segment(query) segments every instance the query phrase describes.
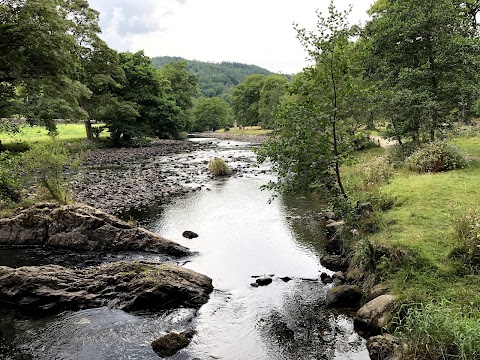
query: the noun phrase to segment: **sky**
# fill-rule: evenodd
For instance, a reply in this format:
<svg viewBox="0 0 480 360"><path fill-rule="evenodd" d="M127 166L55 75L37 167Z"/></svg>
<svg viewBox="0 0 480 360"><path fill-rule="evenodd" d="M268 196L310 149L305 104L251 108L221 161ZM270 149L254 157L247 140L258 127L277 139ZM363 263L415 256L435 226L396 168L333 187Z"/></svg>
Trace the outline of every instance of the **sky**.
<svg viewBox="0 0 480 360"><path fill-rule="evenodd" d="M89 0L90 6L100 12L100 23L102 30L102 38L112 48L118 51L134 51L143 50L149 57L162 56L178 56L190 60L213 62L229 61L257 65L277 73L293 74L302 70L307 64L307 54L296 38L296 34L292 24L297 23L308 30L314 30L316 22L316 9L327 15L329 0L144 0ZM366 12L374 0L335 0L335 6L341 10L347 9L350 3L354 5L350 18L352 24L369 19Z"/></svg>

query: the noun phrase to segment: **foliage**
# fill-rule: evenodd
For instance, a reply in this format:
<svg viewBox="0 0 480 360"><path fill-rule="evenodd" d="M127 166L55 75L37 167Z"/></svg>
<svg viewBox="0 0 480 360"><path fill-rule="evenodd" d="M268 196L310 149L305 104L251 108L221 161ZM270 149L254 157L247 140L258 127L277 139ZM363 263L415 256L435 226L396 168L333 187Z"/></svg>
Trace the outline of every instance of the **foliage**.
<svg viewBox="0 0 480 360"><path fill-rule="evenodd" d="M392 164L395 168L405 164L405 160L416 151L420 148L418 143L410 142L406 142L408 143L396 144L390 146L386 149L385 160L387 163Z"/></svg>
<svg viewBox="0 0 480 360"><path fill-rule="evenodd" d="M325 18L318 14L317 31L308 32L304 29L297 28L298 38L316 63L293 78L292 82L288 87L289 97L285 99L279 113L279 118L275 124L275 134L259 152L261 162L268 158L272 160L274 170L279 174L279 180L271 186L284 191L321 191L328 197L339 195L346 197L340 174L340 165L352 149L351 142L353 130L351 124L355 100L360 94L360 69L355 62L357 56L356 45L349 40L353 34L347 22L348 12L338 12L331 3L329 9L329 16Z"/></svg>
<svg viewBox="0 0 480 360"><path fill-rule="evenodd" d="M16 203L21 200L20 188L21 189L20 183L19 168L19 164L18 157L13 155L7 151L3 151L5 152L0 152L0 204L8 204L12 202Z"/></svg>
<svg viewBox="0 0 480 360"><path fill-rule="evenodd" d="M455 146L444 141L436 141L427 144L415 152L406 159L406 164L410 170L418 172L439 172L465 168L468 164L468 161L463 153Z"/></svg>
<svg viewBox="0 0 480 360"><path fill-rule="evenodd" d="M474 270L473 273L479 273L480 267L480 215L478 215L477 211L471 209L468 211L457 211L453 219L453 222L455 237L459 244L460 248L453 252L457 256L461 255L462 260L466 263L467 266Z"/></svg>
<svg viewBox="0 0 480 360"><path fill-rule="evenodd" d="M371 80L375 82L378 92L377 103L378 115L389 119L388 136L397 139L410 138L417 143L424 133L432 140L443 127L452 113L459 112L460 104L473 104L478 95L478 84L480 65L478 54L480 39L476 30L472 25L471 15L466 13L464 2L448 0L429 1L417 0L378 1L371 9L372 19L366 26L363 36L368 47L370 55L366 57L366 72Z"/></svg>
<svg viewBox="0 0 480 360"><path fill-rule="evenodd" d="M208 164L208 168L209 172L216 176L226 176L230 174L231 173L231 169L230 169L225 161L219 158L215 157L215 158L211 159Z"/></svg>
<svg viewBox="0 0 480 360"><path fill-rule="evenodd" d="M52 137L50 142L36 144L32 145L30 150L25 153L22 158L22 169L48 191L49 194L57 201L67 204L72 202L72 196L69 181L71 174L69 172L75 170L78 166L81 160L80 156L73 157L70 153L68 147L63 143Z"/></svg>
<svg viewBox="0 0 480 360"><path fill-rule="evenodd" d="M473 303L466 307L460 307L447 301L443 301L439 303L433 303L413 305L406 309L406 316L401 320L396 332L407 339L408 343L408 354L409 358L420 359L454 359L471 360L478 359L480 355L480 314Z"/></svg>
<svg viewBox="0 0 480 360"><path fill-rule="evenodd" d="M229 106L224 99L217 97L212 98L204 98L199 100L195 106L194 111L194 116L193 131L199 131L216 130L220 128L226 128L232 125L229 119Z"/></svg>
<svg viewBox="0 0 480 360"><path fill-rule="evenodd" d="M232 96L232 107L235 118L241 126L247 126L258 125L260 121L259 112L259 104L261 97L261 91L263 87L264 77L263 75L251 75L246 78L244 82L235 87Z"/></svg>
<svg viewBox="0 0 480 360"><path fill-rule="evenodd" d="M273 127L275 118L282 99L286 92L286 86L289 80L284 76L276 75L272 75L264 78L262 87L260 91L260 97L258 105L258 112L260 124L263 128L269 129Z"/></svg>
<svg viewBox="0 0 480 360"><path fill-rule="evenodd" d="M176 62L186 62L188 71L195 75L198 79L198 90L196 94L196 98L208 97L206 98L219 97L230 103L231 97L234 87L240 84L250 75L258 74L268 76L271 72L258 66L227 62L213 63L204 62L193 60L188 60L178 57L153 57L152 62L153 66L160 68L173 61Z"/></svg>

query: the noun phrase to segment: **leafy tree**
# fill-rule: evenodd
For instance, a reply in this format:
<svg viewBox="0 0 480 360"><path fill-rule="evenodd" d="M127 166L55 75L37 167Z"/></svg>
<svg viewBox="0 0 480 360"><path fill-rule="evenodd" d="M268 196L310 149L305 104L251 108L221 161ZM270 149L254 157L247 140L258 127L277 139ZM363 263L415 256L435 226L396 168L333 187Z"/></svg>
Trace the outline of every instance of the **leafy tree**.
<svg viewBox="0 0 480 360"><path fill-rule="evenodd" d="M176 105L180 110L177 115L175 124L176 132L185 130L190 126L189 111L193 106L192 98L194 97L197 92L198 80L196 76L190 73L187 69L187 64L184 60L177 62L171 62L162 67L160 71L161 76L169 81L171 90L169 92Z"/></svg>
<svg viewBox="0 0 480 360"><path fill-rule="evenodd" d="M331 3L329 7L329 16L325 18L318 12L317 31L307 31L296 26L298 38L316 63L295 77L289 87L290 96L283 104L279 119L275 125L278 134L267 142L264 148L260 150L260 160L271 159L280 179L270 186L286 191L324 191L329 198L333 195L340 194L346 198L340 174L340 164L348 152L350 143L345 131L345 124L352 113L351 103L360 91L355 80L359 77L360 70L355 60L355 46L350 41L352 33L347 21L348 11L338 12Z"/></svg>
<svg viewBox="0 0 480 360"><path fill-rule="evenodd" d="M378 104L382 114L390 119L389 135L400 140L404 137L409 137L415 141L419 141L421 134L428 134L432 141L437 131L447 122L451 113L458 111L459 104L468 104L472 106L478 95L479 53L480 46L477 29L473 26L470 11L477 11L474 6L477 2L463 2L448 0L425 1L417 0L383 0L377 2L371 10L373 18L366 26L365 37L369 43L370 53L370 60L367 72L382 93Z"/></svg>
<svg viewBox="0 0 480 360"><path fill-rule="evenodd" d="M271 75L264 78L263 85L260 91L260 98L258 108L260 123L264 128L271 128L274 122L274 117L281 102L282 97L286 94L286 85L288 81L287 77L278 75Z"/></svg>
<svg viewBox="0 0 480 360"><path fill-rule="evenodd" d="M216 129L230 125L228 122L229 114L229 107L227 103L224 99L217 97L212 98L204 98L199 100L194 109L194 119L193 130L196 131L217 130Z"/></svg>
<svg viewBox="0 0 480 360"><path fill-rule="evenodd" d="M246 78L246 80L237 86L234 90L232 96L232 106L234 115L240 125L256 125L260 122L259 109L259 104L265 76L261 75L251 75Z"/></svg>

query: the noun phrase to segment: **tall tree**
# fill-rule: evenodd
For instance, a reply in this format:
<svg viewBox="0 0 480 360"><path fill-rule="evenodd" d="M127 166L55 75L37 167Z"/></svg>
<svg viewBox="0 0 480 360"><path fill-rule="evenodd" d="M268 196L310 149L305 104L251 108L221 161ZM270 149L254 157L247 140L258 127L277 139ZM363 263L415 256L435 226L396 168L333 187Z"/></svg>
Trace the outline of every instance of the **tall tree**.
<svg viewBox="0 0 480 360"><path fill-rule="evenodd" d="M459 104L473 104L478 95L478 82L480 70L480 45L477 29L473 25L464 4L454 0L383 0L374 5L371 11L373 18L366 26L365 36L370 45L370 64L368 68L368 75L376 81L378 87L382 92L381 100L379 104L383 114L391 120L390 136L400 140L406 136L418 142L422 133L427 135L433 140L437 132L448 119L450 114L458 109Z"/></svg>
<svg viewBox="0 0 480 360"><path fill-rule="evenodd" d="M198 131L215 130L221 127L227 126L232 124L228 124L229 111L229 107L226 101L218 96L213 98L203 98L199 100L194 109L194 119L193 130Z"/></svg>
<svg viewBox="0 0 480 360"><path fill-rule="evenodd" d="M256 125L260 122L259 111L260 94L265 77L264 75L259 75L255 74L247 77L244 82L235 87L232 96L232 106L235 117L239 124L244 125Z"/></svg>
<svg viewBox="0 0 480 360"><path fill-rule="evenodd" d="M279 75L271 75L264 78L263 85L260 91L260 98L258 108L260 124L265 128L271 128L274 122L274 118L282 99L286 92L286 85L288 81L287 77Z"/></svg>
<svg viewBox="0 0 480 360"><path fill-rule="evenodd" d="M355 60L355 47L350 40L352 33L347 21L348 11L340 12L330 3L328 17L324 17L318 12L317 31L309 31L296 27L299 39L315 63L294 78L289 86L290 98L283 103L281 116L276 124L277 135L267 142L265 146L260 152L260 159L270 158L279 175L279 181L272 186L288 191L324 191L327 196L338 194L347 199L340 174L340 165L349 148L348 136L345 136L344 123L351 115L352 111L351 107L352 101L360 90L355 80L358 78L360 70Z"/></svg>

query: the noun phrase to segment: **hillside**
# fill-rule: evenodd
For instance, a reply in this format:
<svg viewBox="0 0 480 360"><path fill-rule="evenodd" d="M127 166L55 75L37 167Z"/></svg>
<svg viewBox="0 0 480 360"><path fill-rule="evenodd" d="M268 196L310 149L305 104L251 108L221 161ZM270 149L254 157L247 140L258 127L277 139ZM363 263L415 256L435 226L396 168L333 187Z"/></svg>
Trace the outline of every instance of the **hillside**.
<svg viewBox="0 0 480 360"><path fill-rule="evenodd" d="M218 96L223 98L229 102L232 91L235 86L244 81L247 76L254 74L269 75L273 73L259 66L228 62L216 63L203 62L194 60L188 60L178 57L171 57L165 56L163 57L156 57L152 58L152 64L156 67L161 67L171 61L186 61L189 70L199 78L199 88L198 97L214 97Z"/></svg>

